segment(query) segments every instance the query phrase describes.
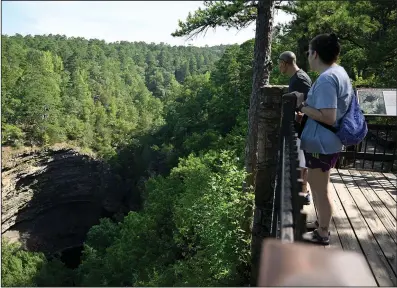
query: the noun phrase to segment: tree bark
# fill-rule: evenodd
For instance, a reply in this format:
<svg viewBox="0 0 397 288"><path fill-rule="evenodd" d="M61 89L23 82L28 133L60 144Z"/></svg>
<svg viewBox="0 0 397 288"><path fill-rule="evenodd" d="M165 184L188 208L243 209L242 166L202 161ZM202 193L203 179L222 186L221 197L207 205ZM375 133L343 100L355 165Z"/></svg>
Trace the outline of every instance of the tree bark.
<svg viewBox="0 0 397 288"><path fill-rule="evenodd" d="M252 92L250 100L250 105L248 115L248 132L245 155L245 160L246 170L249 174L246 184L246 188L254 187L255 191L255 199L259 198L258 192L255 188L257 170L258 132L258 110L260 103L262 88L269 83L269 79L271 68L271 48L274 8L274 0L262 0L258 2L257 10L256 29L254 52L253 75ZM261 242L256 240L254 225L253 228L253 237L251 245L252 260L251 265L251 276L250 278L251 286L255 286L257 282L258 274L260 250L261 250ZM254 219L254 224L257 217L255 214ZM252 217L252 209L251 214Z"/></svg>
<svg viewBox="0 0 397 288"><path fill-rule="evenodd" d="M261 93L261 88L268 84L271 68L271 40L273 24L274 0L263 0L258 2L257 12L255 41L254 52L253 75L252 92L250 99L250 105L248 115L248 119L249 123L248 128L248 134L245 155L245 164L247 172L251 174L247 183L249 185L254 186L256 173L257 151L258 112L259 101Z"/></svg>

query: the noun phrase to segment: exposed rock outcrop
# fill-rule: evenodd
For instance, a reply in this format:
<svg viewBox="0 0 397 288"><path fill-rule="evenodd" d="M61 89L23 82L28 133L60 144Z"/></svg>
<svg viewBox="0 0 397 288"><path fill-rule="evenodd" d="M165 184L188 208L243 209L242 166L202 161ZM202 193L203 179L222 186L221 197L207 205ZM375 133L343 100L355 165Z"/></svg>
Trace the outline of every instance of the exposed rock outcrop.
<svg viewBox="0 0 397 288"><path fill-rule="evenodd" d="M20 151L2 149L2 236L14 241L19 240L25 248L31 251L42 251L48 255L67 248L82 245L88 230L99 221L100 217L107 216L120 210L123 197L122 193L109 188L112 182L109 168L102 162L89 155L72 148L58 148L54 147L46 149L24 149Z"/></svg>

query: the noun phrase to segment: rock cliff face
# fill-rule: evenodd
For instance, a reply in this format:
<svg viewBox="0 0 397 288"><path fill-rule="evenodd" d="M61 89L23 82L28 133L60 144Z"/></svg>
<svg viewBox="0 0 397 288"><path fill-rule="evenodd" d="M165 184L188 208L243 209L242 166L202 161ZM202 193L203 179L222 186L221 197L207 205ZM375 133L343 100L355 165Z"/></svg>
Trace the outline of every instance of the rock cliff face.
<svg viewBox="0 0 397 288"><path fill-rule="evenodd" d="M88 230L99 221L101 217L108 216L120 210L123 196L109 187L112 183L109 171L105 164L72 148L51 148L43 150L25 149L19 152L3 149L2 157L2 236L14 241L20 241L27 250L34 251L41 251L48 255L62 251L68 248L82 245Z"/></svg>

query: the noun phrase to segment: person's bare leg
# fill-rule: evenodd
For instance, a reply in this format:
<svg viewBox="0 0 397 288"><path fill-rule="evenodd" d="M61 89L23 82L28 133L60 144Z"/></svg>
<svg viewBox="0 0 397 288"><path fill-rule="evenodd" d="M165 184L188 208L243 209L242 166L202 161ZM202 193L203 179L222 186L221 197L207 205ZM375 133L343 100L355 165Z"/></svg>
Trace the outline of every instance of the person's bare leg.
<svg viewBox="0 0 397 288"><path fill-rule="evenodd" d="M330 171L323 172L320 168L315 169L310 169L308 176L308 180L310 185L314 203L315 203L317 209L319 226L318 232L320 236L324 237L328 236L329 227L332 215L332 207L331 202L329 198L328 187L330 176Z"/></svg>
<svg viewBox="0 0 397 288"><path fill-rule="evenodd" d="M313 189L311 181L311 178L315 176L312 176L313 172L312 173L313 169L309 168L307 170L307 181L310 185L311 194L313 203L316 210L318 210L317 197L315 189ZM313 223L312 223L307 227L312 228L317 228L317 226ZM319 216L317 211L317 220L319 223Z"/></svg>

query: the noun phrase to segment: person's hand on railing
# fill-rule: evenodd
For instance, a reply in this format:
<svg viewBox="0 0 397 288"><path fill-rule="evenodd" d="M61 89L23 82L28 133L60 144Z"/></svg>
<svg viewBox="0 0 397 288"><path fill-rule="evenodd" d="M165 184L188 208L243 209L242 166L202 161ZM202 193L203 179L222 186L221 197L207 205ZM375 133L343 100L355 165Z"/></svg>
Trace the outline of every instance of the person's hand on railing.
<svg viewBox="0 0 397 288"><path fill-rule="evenodd" d="M296 122L301 123L302 119L304 114L300 112L296 112L295 116L295 120Z"/></svg>
<svg viewBox="0 0 397 288"><path fill-rule="evenodd" d="M305 96L304 98L305 94L303 93L295 92L296 98L297 96L296 107L299 107L304 100Z"/></svg>
<svg viewBox="0 0 397 288"><path fill-rule="evenodd" d="M295 96L296 98L296 107L299 107L302 102L304 101L305 95L304 93L296 92L298 91L294 91L283 95L284 96Z"/></svg>

